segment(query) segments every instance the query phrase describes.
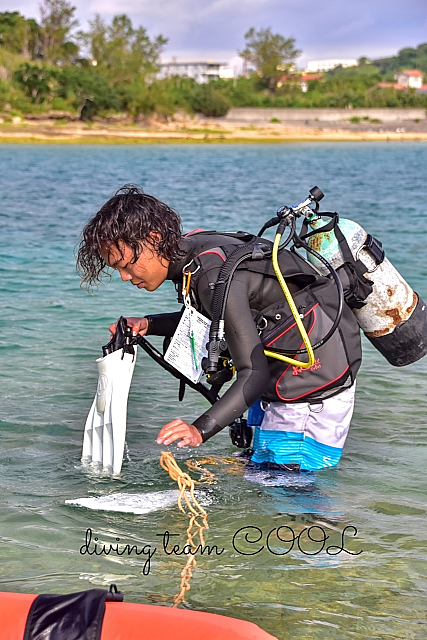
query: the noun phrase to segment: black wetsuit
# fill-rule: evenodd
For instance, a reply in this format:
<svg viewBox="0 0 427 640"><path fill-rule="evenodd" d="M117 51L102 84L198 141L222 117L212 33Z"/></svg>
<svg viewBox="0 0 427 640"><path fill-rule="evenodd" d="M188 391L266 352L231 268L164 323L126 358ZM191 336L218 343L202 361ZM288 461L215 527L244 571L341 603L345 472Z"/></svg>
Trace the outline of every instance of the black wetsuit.
<svg viewBox="0 0 427 640"><path fill-rule="evenodd" d="M286 307L283 292L277 279L269 270L268 274L249 271L250 263L245 263L249 268L238 269L232 279L225 316L225 334L229 352L237 371L237 379L215 404L193 422L205 441L241 415L262 396L277 400L283 399L276 396L276 387L271 384L273 366L287 367L274 360L274 365L264 354L264 348L254 319L262 311L271 308L276 311ZM210 318L215 284L224 261L224 254L220 247L225 249L244 243L233 237L213 233L197 234L182 238L181 248L184 253L183 258L170 264L167 278L173 281L180 292L184 267L197 258L198 271L192 278L192 302L197 309ZM351 339L354 353L351 357L352 365L340 379L338 386L304 396L304 400L331 396L352 384L361 359L359 329L351 310L344 304L343 317L340 327ZM148 335L173 336L182 312L146 316L149 320ZM289 266L289 274L301 269L301 263L308 273L317 273L299 256L283 250L281 260ZM292 294L299 292L306 281L291 277L285 279ZM195 267L193 262L189 270L194 271ZM324 368L328 366L328 362L322 362ZM329 285L328 279L322 278Z"/></svg>

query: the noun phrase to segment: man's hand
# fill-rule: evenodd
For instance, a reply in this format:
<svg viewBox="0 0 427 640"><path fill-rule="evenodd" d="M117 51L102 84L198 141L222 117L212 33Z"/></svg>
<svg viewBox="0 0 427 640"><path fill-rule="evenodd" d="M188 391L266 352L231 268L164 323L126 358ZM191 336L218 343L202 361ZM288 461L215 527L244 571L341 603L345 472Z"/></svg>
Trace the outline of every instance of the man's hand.
<svg viewBox="0 0 427 640"><path fill-rule="evenodd" d="M144 317L129 317L126 318L128 326L132 328L133 335L138 335L144 336L148 329L148 319ZM110 331L111 337L116 333L117 322L108 327Z"/></svg>
<svg viewBox="0 0 427 640"><path fill-rule="evenodd" d="M203 442L201 434L194 426L187 423L180 419L176 419L163 427L160 432L157 438L157 443L160 444L168 445L177 440L180 440L177 445L179 447L190 446L197 447Z"/></svg>

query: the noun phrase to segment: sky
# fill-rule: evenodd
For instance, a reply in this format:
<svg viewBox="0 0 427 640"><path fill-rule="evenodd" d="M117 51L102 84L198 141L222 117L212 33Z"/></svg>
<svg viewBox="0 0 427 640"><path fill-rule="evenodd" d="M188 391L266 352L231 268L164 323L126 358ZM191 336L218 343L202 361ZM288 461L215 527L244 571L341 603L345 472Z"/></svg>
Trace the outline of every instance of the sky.
<svg viewBox="0 0 427 640"><path fill-rule="evenodd" d="M125 13L131 18L134 26L144 26L152 37L161 34L169 39L161 58L166 61L174 57L182 61L199 59L204 60L209 59L233 65L237 64L236 53L244 48L244 35L249 28L271 27L273 32L296 39L296 47L303 51L297 63L298 68L305 68L309 61L336 58L348 58L357 59L362 56L373 58L392 55L402 48L408 46L414 47L427 41L427 0L301 0L156 0L76 0L72 3L76 8L76 17L84 30L88 21L96 12L109 22L115 14ZM38 0L0 0L0 11L18 11L26 17L39 18Z"/></svg>

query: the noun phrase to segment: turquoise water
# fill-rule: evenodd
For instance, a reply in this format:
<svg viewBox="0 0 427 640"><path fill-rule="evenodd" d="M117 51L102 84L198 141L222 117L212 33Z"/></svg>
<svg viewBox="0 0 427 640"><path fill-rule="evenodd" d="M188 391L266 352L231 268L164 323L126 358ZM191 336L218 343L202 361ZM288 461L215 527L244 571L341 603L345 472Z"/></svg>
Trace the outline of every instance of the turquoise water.
<svg viewBox="0 0 427 640"><path fill-rule="evenodd" d="M170 603L178 588L184 558L163 553L160 535L166 530L180 535L176 540L184 545L186 522L175 506L143 515L113 514L65 505L67 499L122 492L143 493L176 488L158 463L160 450L154 439L160 427L175 416L192 419L204 410L204 401L189 391L183 404L178 406L176 382L139 352L129 403L128 436L129 457L118 480L87 473L80 465L83 425L95 391L97 375L95 361L108 338L108 325L120 315L140 315L177 308L171 284L150 295L116 279L93 296L80 289L73 253L83 223L125 182L134 182L179 210L186 230L201 226L221 230L243 229L256 232L281 204L297 204L316 183L326 193L324 208L354 219L382 241L389 258L417 292L427 300L425 185L427 174L427 146L421 143L321 144L218 146L0 146L2 169L0 284L0 379L1 383L0 434L0 591L66 593L116 582L131 602ZM209 516L208 542L226 550L220 555L200 556L187 598L187 607L248 619L280 638L346 639L379 638L413 640L427 637L426 422L426 359L403 369L394 369L364 340L364 362L358 380L357 401L351 431L339 466L275 487L216 466L216 484L198 489ZM78 553L89 527L102 542L157 546L148 576L145 556L91 556ZM340 545L342 529L351 525L345 536L346 552L309 555L291 547L273 535L270 552L265 545L268 532L280 526L279 536L288 540L313 524L312 537L330 536L324 547ZM225 431L204 445L196 455L229 455L234 450ZM301 549L315 554L321 544L307 541L307 532L299 539ZM169 448L181 463L192 453ZM243 543L246 531L253 543Z"/></svg>

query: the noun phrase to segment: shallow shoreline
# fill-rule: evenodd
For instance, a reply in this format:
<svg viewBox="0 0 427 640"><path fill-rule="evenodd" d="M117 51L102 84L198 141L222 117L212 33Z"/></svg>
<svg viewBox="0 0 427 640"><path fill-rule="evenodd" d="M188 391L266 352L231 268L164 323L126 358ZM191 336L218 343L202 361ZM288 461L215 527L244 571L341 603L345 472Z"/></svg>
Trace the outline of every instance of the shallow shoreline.
<svg viewBox="0 0 427 640"><path fill-rule="evenodd" d="M243 126L219 124L212 120L181 124L174 122L167 124L156 124L151 126L94 124L77 123L59 124L51 121L37 122L26 121L13 124L0 124L0 143L9 144L112 144L116 145L123 144L233 144L262 143L266 144L304 142L350 142L427 141L427 131L406 131L401 129L380 131L360 130L350 131L332 123L326 127L316 127L284 125L255 125Z"/></svg>

